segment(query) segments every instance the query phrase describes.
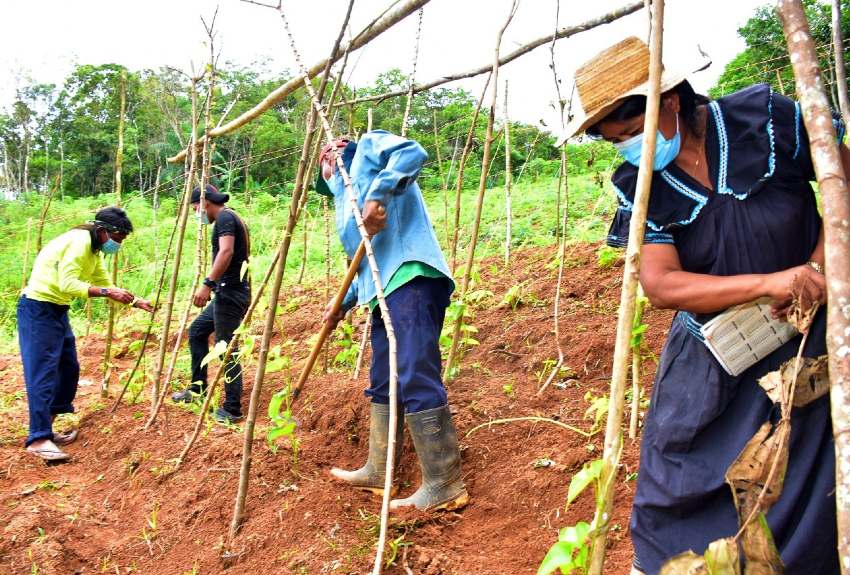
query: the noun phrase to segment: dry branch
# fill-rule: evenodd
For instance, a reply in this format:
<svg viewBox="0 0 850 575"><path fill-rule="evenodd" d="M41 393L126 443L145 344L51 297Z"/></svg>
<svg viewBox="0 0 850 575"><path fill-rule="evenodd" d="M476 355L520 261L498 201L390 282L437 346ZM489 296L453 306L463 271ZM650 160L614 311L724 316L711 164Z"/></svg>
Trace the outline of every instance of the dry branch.
<svg viewBox="0 0 850 575"><path fill-rule="evenodd" d="M249 123L274 106L278 104L289 95L304 85L304 78L312 78L319 74L328 64L333 64L342 54L338 50L335 55L330 58L326 58L314 64L301 75L290 80L269 94L256 106L222 126L210 131L210 137L216 137L227 134ZM390 12L384 14L372 22L343 47L343 51L352 52L364 46L384 32L426 4L430 0L407 0ZM169 163L174 163L184 160L187 151L183 150L175 156L167 159Z"/></svg>
<svg viewBox="0 0 850 575"><path fill-rule="evenodd" d="M841 154L833 127L829 103L819 69L817 54L802 5L799 0L780 0L779 10L796 81L796 88L810 142L811 154L822 198L825 239L825 266L827 290L827 344L829 363L831 407L836 459L836 494L838 537L838 550L842 573L850 574L850 414L850 348L847 343L846 334L850 333L850 317L845 310L850 297L850 202Z"/></svg>
<svg viewBox="0 0 850 575"><path fill-rule="evenodd" d="M602 492L600 496L602 503L597 509L592 525L593 530L591 559L589 575L600 575L603 571L607 533L612 512L615 486L617 482L613 480L617 472L622 445L622 428L626 387L630 365L630 345L640 265L640 252L644 236L650 192L660 104L660 82L662 70L661 56L662 48L664 0L652 0L652 21L647 106L643 131L644 143L638 172L634 204L630 222L615 343L614 359L600 483Z"/></svg>
<svg viewBox="0 0 850 575"><path fill-rule="evenodd" d="M555 35L555 39L563 39L611 22L635 12L644 6L643 0L639 0L580 24L559 29ZM492 69L492 63L465 71L443 76L434 80L416 85L413 89L414 93L422 92L447 83L484 74ZM553 35L547 35L531 41L505 56L500 58L498 65L502 66L553 40ZM353 100L351 104L356 104L373 101L381 101L394 97L407 95L408 90L400 90Z"/></svg>
<svg viewBox="0 0 850 575"><path fill-rule="evenodd" d="M500 62L499 56L503 35L513 18L518 7L518 0L513 0L507 19L497 34L491 73L492 85L492 93L482 159L482 165L476 207L476 212L468 248L467 259L459 297L460 306L464 306L471 279L485 193L487 185L487 178L490 165L493 137L493 133L498 94L498 75ZM453 368L459 349L463 319L463 310L454 322L452 339L444 371L444 379L448 380L453 378Z"/></svg>

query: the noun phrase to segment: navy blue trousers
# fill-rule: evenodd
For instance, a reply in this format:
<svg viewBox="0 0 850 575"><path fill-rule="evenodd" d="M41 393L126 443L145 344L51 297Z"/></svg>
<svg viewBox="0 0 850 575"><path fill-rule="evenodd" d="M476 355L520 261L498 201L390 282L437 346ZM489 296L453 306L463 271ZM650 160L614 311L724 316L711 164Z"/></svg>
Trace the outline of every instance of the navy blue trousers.
<svg viewBox="0 0 850 575"><path fill-rule="evenodd" d="M441 358L439 341L450 296L450 284L448 279L417 277L392 292L387 298L387 302L397 343L398 393L399 401L407 414L444 406L447 402L447 395L441 379ZM373 403L389 404L389 346L380 308L376 307L372 315L372 359L370 373L370 388L365 392Z"/></svg>
<svg viewBox="0 0 850 575"><path fill-rule="evenodd" d="M191 390L196 393L205 393L207 384L207 365L200 366L209 351L209 336L214 333L216 342L221 341L229 342L233 336L234 332L239 326L250 304L250 289L245 285L233 287L222 287L217 290L213 299L191 324L189 331L189 345L191 354L192 380ZM241 363L237 362L238 347L234 347L224 373L224 384L225 396L224 409L234 416L241 416L241 401L243 386Z"/></svg>
<svg viewBox="0 0 850 575"><path fill-rule="evenodd" d="M17 308L17 324L20 351L23 365L29 412L29 433L25 444L29 445L37 440L53 438L52 419L57 414L74 412L72 404L76 394L80 370L75 345L75 339L68 318L68 307L30 299L21 295Z"/></svg>

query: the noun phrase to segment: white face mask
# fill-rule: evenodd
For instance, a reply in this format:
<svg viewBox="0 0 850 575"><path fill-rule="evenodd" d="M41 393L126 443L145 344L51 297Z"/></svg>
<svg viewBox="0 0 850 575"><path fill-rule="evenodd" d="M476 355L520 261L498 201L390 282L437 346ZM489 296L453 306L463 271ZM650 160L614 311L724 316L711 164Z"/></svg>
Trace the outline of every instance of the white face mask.
<svg viewBox="0 0 850 575"><path fill-rule="evenodd" d="M200 223L204 225L209 225L210 223L207 213L206 214L206 211L197 210L195 216L196 214L196 220Z"/></svg>

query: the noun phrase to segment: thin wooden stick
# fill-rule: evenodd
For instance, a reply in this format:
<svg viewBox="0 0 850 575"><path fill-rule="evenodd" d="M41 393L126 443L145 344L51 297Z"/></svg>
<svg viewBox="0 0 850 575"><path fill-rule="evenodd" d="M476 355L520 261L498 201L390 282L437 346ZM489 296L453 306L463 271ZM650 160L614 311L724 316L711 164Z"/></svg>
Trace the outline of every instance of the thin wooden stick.
<svg viewBox="0 0 850 575"><path fill-rule="evenodd" d="M504 106L504 115L505 175L505 184L504 182L505 196L506 234L505 241L504 263L505 267L509 266L512 237L512 218L511 189L512 179L510 129L510 122L508 110L509 95L508 94L508 82L506 79L505 83Z"/></svg>
<svg viewBox="0 0 850 575"><path fill-rule="evenodd" d="M466 305L466 297L469 287L477 242L491 156L496 107L498 102L498 75L500 62L499 55L503 35L513 18L518 8L518 0L513 0L508 17L503 25L497 33L491 76L492 80L492 94L485 138L475 217L469 243L466 264L459 297L460 306ZM454 322L452 339L444 371L444 380L453 380L453 368L456 361L460 343L463 320L462 311Z"/></svg>
<svg viewBox="0 0 850 575"><path fill-rule="evenodd" d="M124 146L124 131L126 104L126 71L122 69L120 75L120 102L118 132L118 142L115 161L114 188L116 205L121 206L122 178L122 169ZM105 349L103 363L103 376L101 386L101 397L108 398L108 388L112 370L111 357L112 343L117 303L109 299L107 303L109 312L105 342ZM112 257L112 284L117 285L119 254L115 253Z"/></svg>
<svg viewBox="0 0 850 575"><path fill-rule="evenodd" d="M839 150L827 98L819 70L817 54L802 4L799 0L780 0L779 10L796 81L796 88L810 142L811 154L823 203L825 243L825 265L827 292L827 346L829 358L830 393L836 464L836 494L839 564L844 575L850 574L850 348L847 343L847 335L850 331L850 318L845 310L850 299L850 235L847 230L850 219L850 201L842 159L842 151L846 156L846 150Z"/></svg>
<svg viewBox="0 0 850 575"><path fill-rule="evenodd" d="M295 91L304 85L304 80L314 77L322 71L328 63L332 64L341 57L342 52L338 50L336 54L329 59L324 59L314 64L301 76L291 79L270 93L257 105L226 124L211 131L209 136L217 137L227 134L254 120L262 114L278 104ZM343 50L353 52L361 48L402 20L426 4L430 0L407 0L396 8L389 12L384 13L369 24L348 43L344 46ZM175 156L167 159L169 163L176 163L182 161L186 156L188 150L183 150Z"/></svg>
<svg viewBox="0 0 850 575"><path fill-rule="evenodd" d="M22 270L21 291L25 289L27 284L29 273L29 265L31 246L32 217L27 218L27 226L25 250Z"/></svg>
<svg viewBox="0 0 850 575"><path fill-rule="evenodd" d="M328 336L333 330L330 323L324 322L321 328L316 341L308 357L296 383L292 389L291 401L295 401L300 395L302 389L311 372ZM356 275L365 252L365 245L361 242L353 258L342 283L332 303L330 315L334 316L340 311L344 299Z"/></svg>
<svg viewBox="0 0 850 575"><path fill-rule="evenodd" d="M309 77L304 70L294 46L281 5L277 9L289 37L290 43L306 87L315 105L318 100L318 107L311 111L299 162L286 230L280 249L280 255L269 296L269 302L263 334L244 432L243 450L237 494L235 499L233 515L227 539L232 542L242 523L247 495L253 449L254 426L259 408L260 398L277 308L279 294L285 270L289 247L293 231L298 219L300 198L304 191L304 186L316 121L321 117L321 98L327 85L332 63L336 56L352 11L354 0L350 0L344 20L325 66L318 95L314 89Z"/></svg>
<svg viewBox="0 0 850 575"><path fill-rule="evenodd" d="M362 364L365 355L365 351L368 344L372 320L372 315L371 311L367 309L366 319L362 323L362 331L360 344L357 358L354 371L351 379L357 380L359 377Z"/></svg>
<svg viewBox="0 0 850 575"><path fill-rule="evenodd" d="M592 548L589 575L601 575L605 558L606 542L613 505L615 482L622 446L622 432L625 392L630 362L630 343L640 265L640 252L643 241L649 200L660 104L660 83L662 68L661 58L662 50L664 0L652 0L652 23L647 104L643 133L644 143L638 171L636 189L627 245L615 344L614 358L603 454L603 465L600 479L601 491L599 495L601 502L593 519L591 541Z"/></svg>
<svg viewBox="0 0 850 575"><path fill-rule="evenodd" d="M158 353L153 373L153 382L151 390L151 406L149 419L145 426L145 431L152 425L161 406L160 393L164 396L169 386L163 385L165 393L159 392L160 379L165 365L165 359L168 348L168 340L176 295L180 268L183 251L183 245L190 206L191 194L193 187L196 168L197 150L196 142L197 136L197 86L198 78L192 76L190 86L191 112L191 131L189 141L189 149L194 150L185 161L185 175L183 197L177 223L177 233L174 260L167 298L165 304L163 321Z"/></svg>
<svg viewBox="0 0 850 575"><path fill-rule="evenodd" d="M476 431L485 427L489 429L493 425L504 424L514 422L527 421L552 424L572 432L577 433L587 438L593 437L599 432L587 432L583 430L553 419L537 416L524 416L522 417L516 417L492 420L476 426L466 433L466 438Z"/></svg>
<svg viewBox="0 0 850 575"><path fill-rule="evenodd" d="M413 91L415 83L416 72L418 63L419 49L421 36L422 24L424 9L420 8L418 12L418 21L413 59L412 70L410 77L409 86L404 112L402 120L400 134L402 138L407 136L408 123L414 95Z"/></svg>
<svg viewBox="0 0 850 575"><path fill-rule="evenodd" d="M836 89L838 93L838 97L839 105L842 117L846 125L850 125L850 99L848 99L846 69L844 54L844 46L841 22L841 0L832 0L832 18L833 40L836 80Z"/></svg>
<svg viewBox="0 0 850 575"><path fill-rule="evenodd" d="M488 86L492 77L492 71L487 77L471 121L471 123L459 162L456 182L454 220L453 233L450 246L451 264L451 270L453 274L456 273L457 255L457 251L459 236L461 203L461 193L463 184L465 167L471 152L471 147L481 107L485 98Z"/></svg>
<svg viewBox="0 0 850 575"><path fill-rule="evenodd" d="M639 415L640 397L640 392L641 388L640 381L641 377L642 345L643 337L640 336L637 343L632 347L632 397L630 418L629 425L629 438L632 440L636 439ZM638 285L636 300L635 314L633 324L633 331L643 323L643 317L646 305L646 301L642 287Z"/></svg>

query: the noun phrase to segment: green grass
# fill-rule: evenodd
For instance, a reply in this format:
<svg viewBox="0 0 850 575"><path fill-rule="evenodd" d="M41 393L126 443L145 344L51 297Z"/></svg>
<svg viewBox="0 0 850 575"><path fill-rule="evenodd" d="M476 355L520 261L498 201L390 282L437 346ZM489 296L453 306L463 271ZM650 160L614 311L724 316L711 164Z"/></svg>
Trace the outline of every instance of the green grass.
<svg viewBox="0 0 850 575"><path fill-rule="evenodd" d="M150 195L127 194L124 204L136 228L120 252L119 285L141 296L153 299L168 240L176 221L177 200L173 190L161 195L158 211L153 209ZM15 309L27 259L30 268L35 257L35 241L43 197L34 194L15 201L0 201L0 223L5 227L6 237L0 249L0 265L4 271L0 276L0 350L11 351L16 347ZM544 246L554 244L557 221L554 180L526 181L515 185L512 193L513 211L513 249L529 246ZM252 271L255 281L261 280L274 254L288 215L289 197L259 193L252 196L248 204L242 196L233 198L230 204L250 226L253 257ZM603 237L616 204L609 183L601 188L592 176L570 177L570 241L597 241ZM304 283L325 283L325 226L319 196L311 194L307 208L307 217L301 220L293 238L284 279L285 287L297 280L303 257L303 226L307 226L308 244ZM74 226L92 218L96 209L112 203L111 195L85 198L56 198L50 207L43 233L43 244ZM503 253L505 240L504 189L494 187L486 192L476 259ZM188 224L180 273L177 312L183 309L195 270L197 224L192 217ZM461 205L461 229L457 259L464 259L474 216L476 189L463 189ZM437 236L448 256L443 193L438 190L425 190L424 194ZM334 227L334 213L331 205L329 216L331 229L330 246L332 275L338 276L344 271L345 261ZM144 329L148 318L143 314L123 309L119 315L118 333ZM85 301L75 300L71 309L72 324L77 334L86 333ZM107 316L106 301L93 299L91 331L101 332ZM450 221L453 213L454 192L452 187L448 192ZM27 220L33 218L27 258Z"/></svg>

